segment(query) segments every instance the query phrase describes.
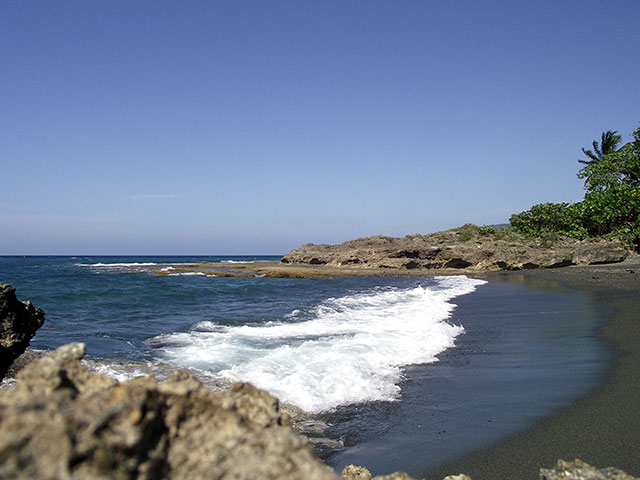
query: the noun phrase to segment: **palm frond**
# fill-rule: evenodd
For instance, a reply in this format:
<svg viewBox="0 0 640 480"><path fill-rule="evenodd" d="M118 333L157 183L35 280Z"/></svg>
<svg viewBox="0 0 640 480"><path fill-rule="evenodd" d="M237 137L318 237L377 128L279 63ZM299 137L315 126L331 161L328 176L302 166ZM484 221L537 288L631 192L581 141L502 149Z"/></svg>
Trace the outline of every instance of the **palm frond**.
<svg viewBox="0 0 640 480"><path fill-rule="evenodd" d="M598 160L602 159L603 154L599 144L597 141L593 141L592 144L597 156L598 157L594 159L596 160Z"/></svg>
<svg viewBox="0 0 640 480"><path fill-rule="evenodd" d="M579 159L578 161L583 164L591 164L595 162L597 162L601 159L591 150L587 150L584 148L582 148L582 152L591 160L585 160ZM597 144L597 141L593 143Z"/></svg>
<svg viewBox="0 0 640 480"><path fill-rule="evenodd" d="M617 131L609 131L602 133L601 140L601 146L602 154L604 155L615 152L623 137L617 134Z"/></svg>

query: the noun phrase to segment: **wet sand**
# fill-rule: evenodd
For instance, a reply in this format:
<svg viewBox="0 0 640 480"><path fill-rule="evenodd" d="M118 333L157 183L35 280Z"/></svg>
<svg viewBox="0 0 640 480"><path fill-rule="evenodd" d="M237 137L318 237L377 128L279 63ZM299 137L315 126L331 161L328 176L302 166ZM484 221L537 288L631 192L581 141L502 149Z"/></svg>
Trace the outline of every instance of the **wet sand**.
<svg viewBox="0 0 640 480"><path fill-rule="evenodd" d="M612 342L618 352L605 383L593 393L575 404L540 422L533 428L516 434L497 444L430 472L425 472L427 480L441 479L446 475L463 472L475 480L516 479L538 479L539 468L551 468L559 458L570 460L577 458L599 467L615 466L634 476L640 475L640 259L636 256L618 264L569 267L560 269L505 273L500 275L523 275L529 280L559 282L568 288L584 292L590 295L603 307L611 310L611 319L598 331L604 340Z"/></svg>

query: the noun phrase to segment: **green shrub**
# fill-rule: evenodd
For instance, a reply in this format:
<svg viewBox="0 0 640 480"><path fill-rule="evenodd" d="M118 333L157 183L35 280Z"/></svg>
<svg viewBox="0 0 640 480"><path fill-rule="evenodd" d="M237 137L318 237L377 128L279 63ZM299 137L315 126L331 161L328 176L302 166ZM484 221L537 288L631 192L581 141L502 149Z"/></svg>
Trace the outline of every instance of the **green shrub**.
<svg viewBox="0 0 640 480"><path fill-rule="evenodd" d="M529 210L511 216L510 221L511 225L518 231L526 235L537 236L550 232L561 233L566 235L574 229L574 227L580 224L579 211L575 206L568 203L544 203L535 205Z"/></svg>
<svg viewBox="0 0 640 480"><path fill-rule="evenodd" d="M466 242L470 240L475 237L475 233L473 230L469 229L466 229L461 231L459 236L458 239L460 242Z"/></svg>
<svg viewBox="0 0 640 480"><path fill-rule="evenodd" d="M539 237L543 245L550 245L556 242L558 234L578 238L590 238L602 236L619 239L629 247L640 250L640 128L633 133L634 140L616 150L621 138L614 132L603 133L602 147L597 141L593 143L594 151L582 149L589 159L579 161L585 165L578 173L578 177L584 179L586 193L583 201L572 204L566 203L544 203L535 205L528 210L511 216L510 221L513 230L524 235Z"/></svg>
<svg viewBox="0 0 640 480"><path fill-rule="evenodd" d="M494 227L490 226L482 226L477 229L479 235L483 236L494 235L498 232L497 231Z"/></svg>
<svg viewBox="0 0 640 480"><path fill-rule="evenodd" d="M549 232L542 234L540 237L541 245L544 247L548 248L552 246L557 242L559 238L559 234L556 232Z"/></svg>
<svg viewBox="0 0 640 480"><path fill-rule="evenodd" d="M604 190L594 191L586 194L582 206L582 223L589 235L600 236L610 234L618 238L626 244L637 249L640 245L640 189L627 185L616 185Z"/></svg>

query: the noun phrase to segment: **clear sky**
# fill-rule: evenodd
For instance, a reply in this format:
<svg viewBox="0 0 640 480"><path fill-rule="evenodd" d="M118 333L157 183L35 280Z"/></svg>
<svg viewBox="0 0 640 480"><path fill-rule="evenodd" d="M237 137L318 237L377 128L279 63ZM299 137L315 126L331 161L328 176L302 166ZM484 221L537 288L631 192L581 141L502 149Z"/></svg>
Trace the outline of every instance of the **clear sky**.
<svg viewBox="0 0 640 480"><path fill-rule="evenodd" d="M479 224L506 223L510 215L542 202L580 201L584 191L576 174L581 151L606 130L619 130L625 142L640 124L640 1L266 1L0 1L0 254L283 254L305 242L334 243L375 234L399 236L443 230L469 222Z"/></svg>

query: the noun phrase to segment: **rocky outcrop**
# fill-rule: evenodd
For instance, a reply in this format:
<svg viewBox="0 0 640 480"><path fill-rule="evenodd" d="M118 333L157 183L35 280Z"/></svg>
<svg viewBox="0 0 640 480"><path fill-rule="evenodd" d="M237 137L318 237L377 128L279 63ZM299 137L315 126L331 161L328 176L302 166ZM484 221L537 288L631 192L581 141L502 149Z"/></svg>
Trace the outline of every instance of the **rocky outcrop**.
<svg viewBox="0 0 640 480"><path fill-rule="evenodd" d="M293 432L289 418L280 408L278 400L265 392L245 383L236 383L225 391L210 391L186 371L177 371L168 381L158 382L151 376L141 377L121 383L112 378L90 372L80 361L84 354L84 344L65 345L54 352L35 359L17 374L15 386L0 389L0 478L13 480L40 479L119 479L136 480L175 479L291 479L338 480L338 476L318 459L306 440ZM560 460L554 468L540 470L540 480L640 480L614 468L597 469L579 460L568 462ZM366 468L350 464L341 474L341 480L414 480L404 472L373 477ZM447 476L445 480L471 480L467 475Z"/></svg>
<svg viewBox="0 0 640 480"><path fill-rule="evenodd" d="M17 299L14 287L4 284L0 284L0 380L4 377L11 364L26 350L37 329L44 324L44 312L38 308L34 307L30 302L22 302Z"/></svg>
<svg viewBox="0 0 640 480"><path fill-rule="evenodd" d="M362 466L348 465L342 471L340 479L343 480L414 480L414 478L403 472L397 472L387 475L377 476L372 478L372 475L368 469Z"/></svg>
<svg viewBox="0 0 640 480"><path fill-rule="evenodd" d="M368 469L364 467L351 464L345 467L341 473L341 480L372 480L372 475Z"/></svg>
<svg viewBox="0 0 640 480"><path fill-rule="evenodd" d="M71 344L33 361L17 374L15 386L0 390L0 478L7 479L182 479L336 479L335 473L321 462L304 439L293 433L288 416L281 412L277 399L247 384L237 383L224 392L214 392L206 389L187 372L176 372L170 380L159 383L152 377L142 377L121 383L108 377L91 373L78 361L84 354L83 344Z"/></svg>
<svg viewBox="0 0 640 480"><path fill-rule="evenodd" d="M620 470L613 467L598 469L578 459L571 462L559 460L554 468L550 469L540 469L540 480L638 480L638 478L631 476Z"/></svg>
<svg viewBox="0 0 640 480"><path fill-rule="evenodd" d="M514 270L561 267L565 266L620 262L628 256L628 250L617 240L580 241L568 238L562 238L547 242L543 239L510 239L506 236L472 234L470 239L464 233L472 231L471 227L426 235L411 235L400 238L381 236L373 236L350 241L337 245L324 245L306 244L288 253L281 259L281 263L296 264L323 265L334 267L382 268L404 270L419 270L442 269L472 271Z"/></svg>

